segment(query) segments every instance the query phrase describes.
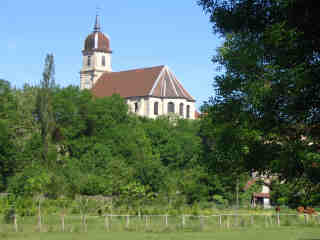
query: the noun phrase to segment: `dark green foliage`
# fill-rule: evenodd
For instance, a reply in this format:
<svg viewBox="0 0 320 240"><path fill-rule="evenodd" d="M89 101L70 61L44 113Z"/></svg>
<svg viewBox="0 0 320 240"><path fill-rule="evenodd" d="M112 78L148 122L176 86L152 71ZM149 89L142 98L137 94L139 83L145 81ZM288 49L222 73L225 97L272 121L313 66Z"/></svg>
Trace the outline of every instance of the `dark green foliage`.
<svg viewBox="0 0 320 240"><path fill-rule="evenodd" d="M3 221L7 224L12 224L14 221L15 210L12 208L8 208L10 209L6 209L3 216Z"/></svg>
<svg viewBox="0 0 320 240"><path fill-rule="evenodd" d="M14 90L4 81L4 85L11 104L17 104L11 118L0 118L1 144L0 149L2 189L5 189L15 196L26 198L43 196L54 200L61 196L74 197L79 194L86 195L102 195L113 196L120 200L118 204L129 204L133 206L141 206L157 195L162 203L171 204L182 202L192 203L202 200L209 199L206 184L208 180L208 175L200 160L202 155L201 139L198 135L199 129L199 123L195 121L172 119L165 117L154 120L142 118L128 113L128 107L124 100L118 94L105 98L94 98L88 90L81 91L78 87L71 86L64 88L54 87L53 70L53 59L50 54L46 60L44 76L40 86L34 87L26 86L22 89ZM11 132L13 124L16 130Z"/></svg>
<svg viewBox="0 0 320 240"><path fill-rule="evenodd" d="M300 187L299 194L311 197L319 187L320 166L319 161L319 147L320 103L319 98L320 92L319 77L320 69L319 26L314 26L314 22L319 22L319 14L314 5L317 1L287 0L242 0L238 1L200 0L198 2L210 16L214 31L220 34L225 38L225 42L218 50L217 54L212 61L226 71L215 78L216 96L205 105L203 110L208 113L207 122L204 128L209 129L212 125L216 131L204 131L206 153L212 152L212 158L217 159L214 155L222 156L221 159L231 159L225 154L228 148L232 159L238 163L242 170L252 170L275 175ZM220 138L228 146L225 150L217 145ZM213 150L211 146L217 146L217 150ZM229 161L233 166L236 162ZM297 202L305 200L300 198ZM295 199L294 194L290 196Z"/></svg>
<svg viewBox="0 0 320 240"><path fill-rule="evenodd" d="M54 72L55 74L54 63L54 59L52 54L47 54L45 61L45 66L43 74L43 78L38 89L36 101L35 114L36 120L39 122L41 138L43 147L41 153L42 151L43 164L48 165L50 164L49 154L50 134L51 136L54 126L53 112L52 105L52 96L55 85Z"/></svg>

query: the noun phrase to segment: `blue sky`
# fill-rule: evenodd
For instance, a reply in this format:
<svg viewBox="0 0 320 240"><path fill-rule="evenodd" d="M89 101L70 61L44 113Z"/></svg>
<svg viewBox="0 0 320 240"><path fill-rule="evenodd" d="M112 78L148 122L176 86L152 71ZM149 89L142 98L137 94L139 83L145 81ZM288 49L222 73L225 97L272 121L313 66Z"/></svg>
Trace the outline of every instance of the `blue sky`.
<svg viewBox="0 0 320 240"><path fill-rule="evenodd" d="M85 38L92 31L97 5L101 8L100 13L102 31L110 36L111 46L113 51L112 62L113 71L119 71L128 69L161 65L167 65L173 71L184 86L197 100L197 108L214 93L212 86L214 75L219 74L210 59L215 53L217 47L223 42L212 31L208 16L204 14L201 8L196 4L196 0L175 1L171 0L153 1L142 0L138 1L128 0L117 1L105 0L88 1L64 0L47 1L33 0L0 0L0 20L1 26L0 49L0 77L10 81L12 85L20 87L25 83L34 84L40 81L42 75L44 59L47 53L53 53L55 57L56 73L56 81L60 86L78 85L82 57L81 52Z"/></svg>

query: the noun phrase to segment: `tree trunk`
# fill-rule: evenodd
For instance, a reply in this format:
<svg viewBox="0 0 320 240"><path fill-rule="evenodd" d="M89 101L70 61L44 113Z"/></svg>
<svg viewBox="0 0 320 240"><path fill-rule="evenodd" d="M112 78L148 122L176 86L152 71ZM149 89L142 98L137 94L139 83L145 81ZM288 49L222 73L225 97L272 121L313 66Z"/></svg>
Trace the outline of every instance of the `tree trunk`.
<svg viewBox="0 0 320 240"><path fill-rule="evenodd" d="M40 233L42 229L41 214L41 199L39 199L38 210L38 227Z"/></svg>
<svg viewBox="0 0 320 240"><path fill-rule="evenodd" d="M239 179L237 176L236 185L236 204L238 210L239 208Z"/></svg>

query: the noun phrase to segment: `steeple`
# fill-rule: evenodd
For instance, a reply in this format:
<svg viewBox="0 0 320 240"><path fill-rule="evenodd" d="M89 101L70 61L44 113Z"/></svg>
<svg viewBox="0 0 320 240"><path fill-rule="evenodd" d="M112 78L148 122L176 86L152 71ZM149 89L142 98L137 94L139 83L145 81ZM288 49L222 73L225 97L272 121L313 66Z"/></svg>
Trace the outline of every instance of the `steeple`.
<svg viewBox="0 0 320 240"><path fill-rule="evenodd" d="M96 16L94 28L94 32L100 32L101 28L100 27L100 18L98 13L97 12Z"/></svg>
<svg viewBox="0 0 320 240"><path fill-rule="evenodd" d="M110 48L110 40L106 35L101 32L100 21L100 17L97 8L97 10L93 32L89 34L85 40L84 48L82 52L83 56L83 61L82 68L80 72L80 89L91 89L92 87L98 80L101 75L106 72L112 72L111 63L111 56L112 52Z"/></svg>

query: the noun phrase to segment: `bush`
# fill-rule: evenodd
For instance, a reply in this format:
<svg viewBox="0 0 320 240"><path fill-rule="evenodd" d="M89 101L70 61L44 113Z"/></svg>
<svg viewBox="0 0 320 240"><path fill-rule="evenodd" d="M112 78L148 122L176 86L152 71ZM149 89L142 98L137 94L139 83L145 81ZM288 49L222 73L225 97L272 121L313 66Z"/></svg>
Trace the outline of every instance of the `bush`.
<svg viewBox="0 0 320 240"><path fill-rule="evenodd" d="M12 208L8 208L10 209L6 209L4 213L4 222L7 224L12 224L14 221L15 210Z"/></svg>

